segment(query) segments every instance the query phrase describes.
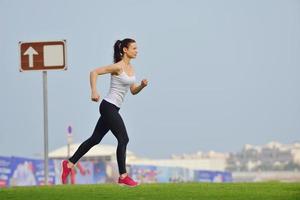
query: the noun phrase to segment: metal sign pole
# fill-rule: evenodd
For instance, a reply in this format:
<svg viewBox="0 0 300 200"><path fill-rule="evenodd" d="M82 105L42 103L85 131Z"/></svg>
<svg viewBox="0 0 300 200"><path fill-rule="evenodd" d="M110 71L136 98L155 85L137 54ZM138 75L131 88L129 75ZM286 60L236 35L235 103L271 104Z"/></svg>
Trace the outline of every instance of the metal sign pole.
<svg viewBox="0 0 300 200"><path fill-rule="evenodd" d="M48 185L48 107L47 82L47 71L43 71L43 92L44 116L44 184L47 185Z"/></svg>

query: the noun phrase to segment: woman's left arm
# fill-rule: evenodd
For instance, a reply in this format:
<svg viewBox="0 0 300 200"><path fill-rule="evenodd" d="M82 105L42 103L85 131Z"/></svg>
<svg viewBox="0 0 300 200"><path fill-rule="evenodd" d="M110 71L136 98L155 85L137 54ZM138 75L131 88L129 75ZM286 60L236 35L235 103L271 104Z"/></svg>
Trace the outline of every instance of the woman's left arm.
<svg viewBox="0 0 300 200"><path fill-rule="evenodd" d="M130 90L133 95L135 95L139 93L142 89L148 85L148 80L146 79L144 79L142 80L140 85L136 84L132 84L130 87Z"/></svg>

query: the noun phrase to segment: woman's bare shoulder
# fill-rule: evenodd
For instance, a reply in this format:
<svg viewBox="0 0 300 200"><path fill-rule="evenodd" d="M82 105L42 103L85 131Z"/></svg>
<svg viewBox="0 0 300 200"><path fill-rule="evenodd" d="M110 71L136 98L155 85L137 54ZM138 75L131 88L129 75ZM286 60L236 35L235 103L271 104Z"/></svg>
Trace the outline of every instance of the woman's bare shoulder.
<svg viewBox="0 0 300 200"><path fill-rule="evenodd" d="M118 63L114 63L110 65L110 66L113 70L114 68L113 73L110 74L115 75L117 75L121 73L122 71L122 66L120 62L116 62Z"/></svg>

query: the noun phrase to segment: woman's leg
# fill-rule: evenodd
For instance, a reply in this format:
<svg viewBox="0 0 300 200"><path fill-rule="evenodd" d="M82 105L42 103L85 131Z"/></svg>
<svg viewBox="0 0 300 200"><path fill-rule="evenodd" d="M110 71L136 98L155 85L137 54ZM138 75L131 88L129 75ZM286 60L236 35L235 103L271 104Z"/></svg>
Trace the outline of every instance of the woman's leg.
<svg viewBox="0 0 300 200"><path fill-rule="evenodd" d="M103 116L105 122L109 127L109 128L118 141L117 151L116 152L119 171L120 175L126 173L126 147L129 140L124 122L123 122L122 118L119 113L119 108L112 104L105 101L104 100L103 106L100 107L100 111L102 116Z"/></svg>
<svg viewBox="0 0 300 200"><path fill-rule="evenodd" d="M126 148L129 141L125 125L122 118L118 112L114 112L112 116L114 118L113 119L110 124L110 129L113 134L116 138L118 142L117 151L116 150L118 166L120 175L126 173Z"/></svg>
<svg viewBox="0 0 300 200"><path fill-rule="evenodd" d="M119 110L120 108L104 100L101 105L100 108L100 112L103 117L105 124L107 124L109 128L118 141L117 152L116 150L118 166L120 175L126 173L126 147L129 140L126 129L125 125L120 114L119 115Z"/></svg>
<svg viewBox="0 0 300 200"><path fill-rule="evenodd" d="M69 160L73 165L85 154L91 149L94 145L99 144L102 139L109 130L109 129L108 125L104 123L103 117L101 116L98 121L95 128L93 133L92 136L82 143L74 154Z"/></svg>
<svg viewBox="0 0 300 200"><path fill-rule="evenodd" d="M127 186L134 187L138 185L138 183L133 180L127 175L126 168L126 148L129 141L125 125L121 116L118 111L120 111L118 107L114 105L104 101L103 105L100 109L101 115L105 117L104 118L105 124L108 124L109 128L117 139L118 141L117 152L116 150L119 172L120 176L118 182L118 184Z"/></svg>

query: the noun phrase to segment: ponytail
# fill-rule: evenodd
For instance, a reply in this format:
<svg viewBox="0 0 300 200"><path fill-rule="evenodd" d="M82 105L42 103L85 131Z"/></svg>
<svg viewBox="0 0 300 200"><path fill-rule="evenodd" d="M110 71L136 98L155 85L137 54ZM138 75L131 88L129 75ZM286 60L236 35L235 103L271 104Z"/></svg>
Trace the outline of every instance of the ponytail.
<svg viewBox="0 0 300 200"><path fill-rule="evenodd" d="M114 45L114 63L115 63L119 62L122 58L121 51L121 46L122 42L121 40L117 40Z"/></svg>

